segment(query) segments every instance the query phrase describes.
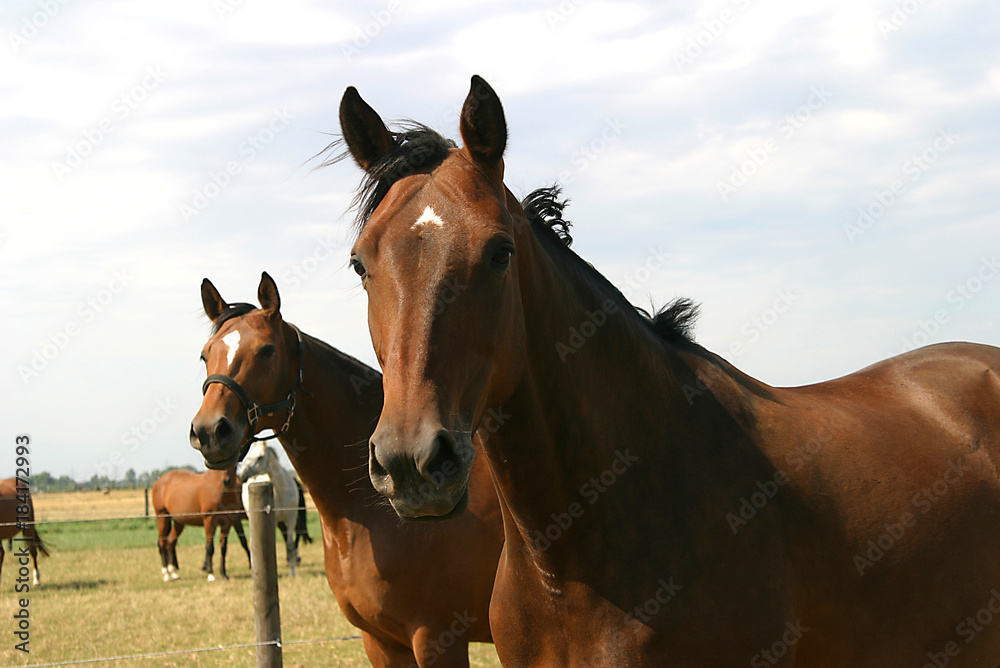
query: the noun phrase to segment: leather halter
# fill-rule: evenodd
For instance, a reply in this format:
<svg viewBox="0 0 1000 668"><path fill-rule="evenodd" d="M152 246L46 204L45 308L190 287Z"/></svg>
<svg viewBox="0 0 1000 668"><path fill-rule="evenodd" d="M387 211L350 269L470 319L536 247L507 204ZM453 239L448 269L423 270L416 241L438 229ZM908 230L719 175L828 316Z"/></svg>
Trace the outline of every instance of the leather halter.
<svg viewBox="0 0 1000 668"><path fill-rule="evenodd" d="M202 385L203 396L211 384L218 383L223 385L232 391L246 408L248 420L252 434L244 445L248 446L254 442L270 440L284 435L289 428L294 413L296 401L295 397L296 393L300 388L305 394L310 394L302 385L303 379L304 345L302 333L296 326L286 323L296 332L299 351L299 367L295 382L286 398L280 401L268 404L260 405L252 401L244 389L231 377L224 374L210 374ZM269 436L261 437L256 435L256 426L259 418L269 416L283 410L287 410L287 417L281 429Z"/></svg>

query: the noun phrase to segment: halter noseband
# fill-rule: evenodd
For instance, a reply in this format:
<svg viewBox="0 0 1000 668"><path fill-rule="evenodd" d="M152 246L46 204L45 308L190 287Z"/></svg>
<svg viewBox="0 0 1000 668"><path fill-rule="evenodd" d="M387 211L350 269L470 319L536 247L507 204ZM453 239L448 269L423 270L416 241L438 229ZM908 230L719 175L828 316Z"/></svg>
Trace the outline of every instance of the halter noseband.
<svg viewBox="0 0 1000 668"><path fill-rule="evenodd" d="M299 367L295 382L291 390L285 399L271 404L259 405L252 401L244 389L232 378L224 374L212 374L207 377L202 387L203 395L207 392L209 385L213 383L222 384L232 391L246 408L248 421L252 433L245 446L260 441L266 441L284 435L289 428L295 409L295 394L300 388L305 393L310 393L302 387L304 355L304 344L301 331L295 326L288 323L296 333L298 342L299 354ZM260 437L256 435L256 426L260 417L274 414L282 410L287 410L287 417L281 429L270 436Z"/></svg>

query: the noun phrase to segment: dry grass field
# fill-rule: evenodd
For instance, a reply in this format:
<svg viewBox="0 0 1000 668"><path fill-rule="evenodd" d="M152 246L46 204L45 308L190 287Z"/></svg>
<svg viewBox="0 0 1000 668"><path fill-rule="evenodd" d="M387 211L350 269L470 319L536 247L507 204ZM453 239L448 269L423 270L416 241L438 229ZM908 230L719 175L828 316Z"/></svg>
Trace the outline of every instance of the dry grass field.
<svg viewBox="0 0 1000 668"><path fill-rule="evenodd" d="M30 655L14 649L18 598L25 596L15 593L16 561L6 555L0 591L0 666L15 666L238 645L254 642L251 580L247 560L233 532L226 566L231 579L208 583L200 569L204 554L204 531L189 526L182 535L178 551L181 579L167 584L161 580L154 519L139 518L96 522L77 522L40 525L43 539L51 545L52 557L40 559L41 587L32 587L29 594ZM357 632L343 617L324 577L318 515L309 512L309 532L317 542L300 547L301 562L296 579L291 577L279 555L279 584L284 666L369 666ZM34 499L38 521L144 516L143 491L124 491L39 495ZM255 648L243 648L117 660L96 665L118 667L183 666L255 666ZM476 644L471 650L473 667L499 666L493 646ZM219 547L214 554L218 573Z"/></svg>

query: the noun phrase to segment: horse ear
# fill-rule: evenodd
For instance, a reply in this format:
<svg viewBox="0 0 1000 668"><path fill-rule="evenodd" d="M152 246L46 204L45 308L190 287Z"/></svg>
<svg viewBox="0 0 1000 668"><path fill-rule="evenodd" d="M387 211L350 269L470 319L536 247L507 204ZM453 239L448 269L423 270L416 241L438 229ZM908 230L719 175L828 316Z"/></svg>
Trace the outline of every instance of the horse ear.
<svg viewBox="0 0 1000 668"><path fill-rule="evenodd" d="M486 81L477 75L473 75L470 90L461 111L460 131L466 149L476 161L485 166L493 168L499 167L507 142L507 129L504 112L498 96Z"/></svg>
<svg viewBox="0 0 1000 668"><path fill-rule="evenodd" d="M209 319L214 322L228 305L225 302L218 291L208 278L204 278L201 287L201 291L203 306L206 314Z"/></svg>
<svg viewBox="0 0 1000 668"><path fill-rule="evenodd" d="M363 100L354 86L347 88L342 98L339 115L343 136L352 156L360 167L367 172L383 157L390 151L394 142L391 134L376 111Z"/></svg>
<svg viewBox="0 0 1000 668"><path fill-rule="evenodd" d="M258 299L263 310L268 311L277 312L280 308L280 298L276 284L267 272L262 272L261 281L258 288Z"/></svg>

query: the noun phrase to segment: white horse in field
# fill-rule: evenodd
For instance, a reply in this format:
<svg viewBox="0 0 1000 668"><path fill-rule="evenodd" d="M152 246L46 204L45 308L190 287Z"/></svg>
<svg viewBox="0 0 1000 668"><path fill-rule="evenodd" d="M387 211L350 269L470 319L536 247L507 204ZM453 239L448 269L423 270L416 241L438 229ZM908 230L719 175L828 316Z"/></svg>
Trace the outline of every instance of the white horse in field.
<svg viewBox="0 0 1000 668"><path fill-rule="evenodd" d="M254 482L264 482L269 481L273 484L275 521L285 541L287 559L291 574L295 576L297 557L297 533L304 532L304 527L297 527L298 509L300 502L300 494L297 482L292 472L282 467L277 454L274 449L261 442L253 444L236 474L243 483L242 496L244 507L249 514L249 485Z"/></svg>

